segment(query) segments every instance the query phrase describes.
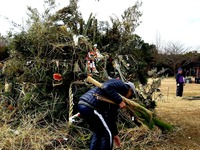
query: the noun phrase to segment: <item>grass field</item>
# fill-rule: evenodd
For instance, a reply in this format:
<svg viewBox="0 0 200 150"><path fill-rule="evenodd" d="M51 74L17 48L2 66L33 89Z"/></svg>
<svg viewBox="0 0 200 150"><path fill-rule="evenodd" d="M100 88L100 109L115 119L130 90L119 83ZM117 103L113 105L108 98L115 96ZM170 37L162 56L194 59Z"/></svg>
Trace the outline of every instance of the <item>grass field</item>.
<svg viewBox="0 0 200 150"><path fill-rule="evenodd" d="M166 134L165 136L152 145L144 149L161 150L159 149L168 150L200 150L200 99L198 100L190 100L184 99L190 96L200 96L200 84L191 83L189 84L185 84L184 89L183 96L182 98L178 97L175 96L176 88L175 78L168 78L162 80L161 87L160 87L163 97L162 99L157 101L156 114L163 120L175 126L175 129L173 133Z"/></svg>

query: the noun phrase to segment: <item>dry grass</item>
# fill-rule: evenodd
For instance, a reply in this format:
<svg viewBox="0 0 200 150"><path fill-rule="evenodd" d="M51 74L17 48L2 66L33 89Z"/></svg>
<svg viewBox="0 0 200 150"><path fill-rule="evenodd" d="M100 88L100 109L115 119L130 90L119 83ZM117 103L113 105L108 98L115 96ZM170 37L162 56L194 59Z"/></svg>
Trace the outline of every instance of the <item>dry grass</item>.
<svg viewBox="0 0 200 150"><path fill-rule="evenodd" d="M196 150L200 149L200 129L199 131L200 123L200 100L188 100L184 99L184 97L193 96L200 96L200 85L195 83L187 84L184 87L183 97L182 98L178 97L175 96L176 90L176 86L175 79L173 78L169 78L167 79L163 79L162 82L160 89L161 89L163 95L163 99L157 102L156 112L158 116L159 117L163 120L175 126L175 131L172 133L166 134L165 139L161 139L158 143L154 143L152 146L145 148L148 149L159 150L161 149L166 150L170 149L179 150ZM169 94L167 99L168 87L169 89Z"/></svg>
<svg viewBox="0 0 200 150"><path fill-rule="evenodd" d="M121 150L141 150L148 146L153 144L159 142L163 135L159 129L158 128L154 128L154 129L150 131L148 128L143 126L144 127L138 127L126 129L120 131L121 142L122 144Z"/></svg>
<svg viewBox="0 0 200 150"><path fill-rule="evenodd" d="M2 124L1 123L0 131L1 129L0 136L0 149L3 150L51 150L56 149L56 143L55 139L58 139L63 137L67 135L67 133L66 126L61 128L57 129L50 125L46 126L43 128L38 128L33 119L30 119L24 118L23 121L20 126L17 126L16 128L11 125L6 123ZM59 149L61 150L68 147L65 145L59 144Z"/></svg>
<svg viewBox="0 0 200 150"><path fill-rule="evenodd" d="M77 150L88 147L88 143L90 135L90 131L87 129L72 125L68 126L67 122L62 122L59 120L53 122L48 124L38 126L38 118L33 118L33 117L29 115L25 116L21 119L20 120L12 118L13 119L8 119L10 115L8 112L3 114L1 110L0 125L0 150L73 150Z"/></svg>

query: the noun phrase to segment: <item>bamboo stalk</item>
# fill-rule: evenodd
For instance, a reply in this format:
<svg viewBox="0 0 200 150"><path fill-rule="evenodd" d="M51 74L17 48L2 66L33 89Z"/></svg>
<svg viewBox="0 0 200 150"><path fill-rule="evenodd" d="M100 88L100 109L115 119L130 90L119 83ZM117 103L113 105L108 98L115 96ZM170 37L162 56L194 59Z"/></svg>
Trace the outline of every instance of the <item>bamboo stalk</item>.
<svg viewBox="0 0 200 150"><path fill-rule="evenodd" d="M149 115L152 119L152 112L139 104L135 102L134 101L127 98L121 95L120 95L122 98L124 102L133 107L136 107L141 110L147 112L148 115L149 113ZM103 85L101 85L103 84L94 79L90 76L88 76L86 80L91 83L100 88L102 88Z"/></svg>
<svg viewBox="0 0 200 150"><path fill-rule="evenodd" d="M166 130L171 131L173 128L174 127L154 117L153 116L153 112L152 112L146 108L142 106L136 102L125 97L121 95L120 95L125 103L127 104L127 109L133 114L131 115L137 116L139 120L138 121L143 125L145 124L147 126L151 129L153 128L153 125L155 125L161 129L162 131ZM88 76L86 80L86 81L91 83L100 88L102 88L103 84L94 79L90 76ZM117 104L110 100L104 97L99 95L94 95L99 97L98 98L98 99L114 104L118 105Z"/></svg>

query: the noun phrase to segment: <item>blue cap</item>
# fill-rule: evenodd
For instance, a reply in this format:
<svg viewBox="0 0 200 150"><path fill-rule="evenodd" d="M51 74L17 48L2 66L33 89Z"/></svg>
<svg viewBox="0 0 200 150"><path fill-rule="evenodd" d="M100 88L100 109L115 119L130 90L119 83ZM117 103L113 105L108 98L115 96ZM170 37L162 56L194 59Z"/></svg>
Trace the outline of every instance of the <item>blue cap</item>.
<svg viewBox="0 0 200 150"><path fill-rule="evenodd" d="M178 68L178 71L182 71L182 68Z"/></svg>

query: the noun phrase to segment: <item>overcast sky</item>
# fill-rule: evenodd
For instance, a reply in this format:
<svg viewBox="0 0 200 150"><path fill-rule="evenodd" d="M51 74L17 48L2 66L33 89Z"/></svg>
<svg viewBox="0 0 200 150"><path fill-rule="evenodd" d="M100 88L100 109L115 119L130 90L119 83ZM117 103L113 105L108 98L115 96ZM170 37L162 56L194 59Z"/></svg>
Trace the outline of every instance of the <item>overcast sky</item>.
<svg viewBox="0 0 200 150"><path fill-rule="evenodd" d="M161 40L167 42L169 41L180 42L186 45L186 46L190 46L194 49L200 49L200 42L199 38L200 34L200 0L142 0L143 4L140 9L144 15L140 19L142 22L140 26L136 29L136 33L146 42L150 43L155 43L156 39L156 36L160 36ZM23 20L26 20L27 16L27 5L38 8L41 12L43 9L43 0L0 0L1 3L0 8L0 33L3 35L13 27L9 22L4 19L5 16L17 23L22 24ZM82 13L85 20L88 18L90 13L93 12L100 21L108 20L109 16L113 16L114 14L118 16L122 14L125 9L134 4L136 0L100 0L99 2L96 0L79 0L79 9ZM57 3L60 9L61 8L67 5L69 0L56 0Z"/></svg>

